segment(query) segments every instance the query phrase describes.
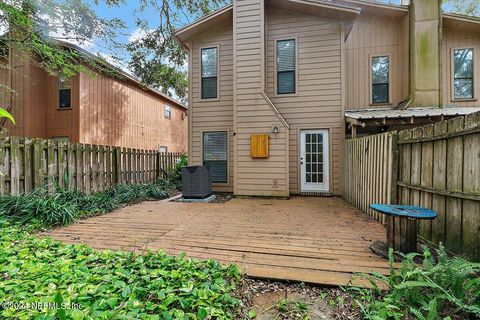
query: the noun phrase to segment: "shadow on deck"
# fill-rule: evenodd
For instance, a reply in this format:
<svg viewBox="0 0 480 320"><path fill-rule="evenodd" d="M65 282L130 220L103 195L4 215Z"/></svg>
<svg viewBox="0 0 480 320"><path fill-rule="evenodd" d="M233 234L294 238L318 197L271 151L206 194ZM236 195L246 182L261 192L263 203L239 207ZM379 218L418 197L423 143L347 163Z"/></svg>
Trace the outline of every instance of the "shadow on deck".
<svg viewBox="0 0 480 320"><path fill-rule="evenodd" d="M127 207L106 215L83 220L67 227L57 228L44 234L68 243L83 242L97 249L117 249L141 251L146 249L163 250L173 256L185 251L189 257L204 259L214 258L220 261L237 263L248 276L280 280L292 280L324 285L345 285L351 281L353 273L378 271L385 274L389 271L388 262L374 255L368 247L373 241L385 239L385 230L380 224L339 198L318 198L294 197L288 200L250 199L235 199L222 204L205 203L147 202Z"/></svg>

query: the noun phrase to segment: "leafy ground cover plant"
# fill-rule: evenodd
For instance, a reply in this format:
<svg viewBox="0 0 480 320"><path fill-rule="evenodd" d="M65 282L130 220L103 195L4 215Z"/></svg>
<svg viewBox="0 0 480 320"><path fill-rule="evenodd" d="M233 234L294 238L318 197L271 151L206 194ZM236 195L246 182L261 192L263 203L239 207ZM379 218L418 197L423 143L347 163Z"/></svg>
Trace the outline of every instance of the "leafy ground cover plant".
<svg viewBox="0 0 480 320"><path fill-rule="evenodd" d="M26 193L16 196L4 196L0 197L0 216L15 223L23 225L27 224L42 227L49 227L59 225L67 225L76 219L91 215L102 214L110 212L123 205L143 201L150 199L163 199L168 197L168 193L165 188L165 184L155 183L149 184L121 185L114 186L102 192L87 195L79 191L58 188L54 194L49 194L45 188L38 189L31 193Z"/></svg>
<svg viewBox="0 0 480 320"><path fill-rule="evenodd" d="M362 275L371 281L372 289L348 288L353 295L356 303L361 310L365 319L379 320L388 319L426 319L430 320L441 319L480 319L480 263L474 263L458 257L449 258L441 245L438 251L437 262L432 256L430 250L425 250L423 256L423 265L416 264L419 254L414 254L403 255L403 261L400 268L396 270L392 267L388 276L377 273L370 276ZM379 286L381 282L389 288L383 292ZM393 265L393 252L389 254L391 266Z"/></svg>
<svg viewBox="0 0 480 320"><path fill-rule="evenodd" d="M183 256L171 257L162 252L148 252L142 255L129 252L115 251L97 251L85 245L65 245L58 241L47 238L38 238L4 221L0 221L0 301L8 303L0 305L0 318L33 319L171 319L233 319L235 310L239 301L231 296L240 278L240 273L235 265L225 266L213 260L201 261L187 259ZM22 308L15 310L14 302L23 304L46 303L55 304L66 308Z"/></svg>

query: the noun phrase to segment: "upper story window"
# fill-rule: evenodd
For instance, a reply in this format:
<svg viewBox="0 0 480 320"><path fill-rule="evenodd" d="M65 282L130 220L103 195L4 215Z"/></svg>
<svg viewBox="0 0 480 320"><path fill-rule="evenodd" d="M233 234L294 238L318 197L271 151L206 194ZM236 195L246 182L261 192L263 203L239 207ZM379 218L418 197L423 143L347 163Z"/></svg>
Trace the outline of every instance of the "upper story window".
<svg viewBox="0 0 480 320"><path fill-rule="evenodd" d="M166 118L171 118L171 106L167 104L165 104L165 109L164 114Z"/></svg>
<svg viewBox="0 0 480 320"><path fill-rule="evenodd" d="M464 99L473 99L473 82L474 84L473 77L474 72L473 65L473 48L465 48L463 49L455 49L453 52L453 66L454 70L453 75L453 80L454 98L459 100Z"/></svg>
<svg viewBox="0 0 480 320"><path fill-rule="evenodd" d="M372 57L371 66L371 71L372 99L372 104L383 103L389 103L389 77L390 69L389 60L389 56L376 56Z"/></svg>
<svg viewBox="0 0 480 320"><path fill-rule="evenodd" d="M71 108L71 79L63 78L64 77L59 77L59 85L58 83L59 91L59 108L62 109L66 109Z"/></svg>
<svg viewBox="0 0 480 320"><path fill-rule="evenodd" d="M205 48L201 50L201 99L212 99L217 98L218 74L218 64L217 66L218 58L218 50L215 46L214 48Z"/></svg>
<svg viewBox="0 0 480 320"><path fill-rule="evenodd" d="M296 92L296 56L295 39L289 39L287 40L278 40L276 44L277 70L277 94L292 94Z"/></svg>

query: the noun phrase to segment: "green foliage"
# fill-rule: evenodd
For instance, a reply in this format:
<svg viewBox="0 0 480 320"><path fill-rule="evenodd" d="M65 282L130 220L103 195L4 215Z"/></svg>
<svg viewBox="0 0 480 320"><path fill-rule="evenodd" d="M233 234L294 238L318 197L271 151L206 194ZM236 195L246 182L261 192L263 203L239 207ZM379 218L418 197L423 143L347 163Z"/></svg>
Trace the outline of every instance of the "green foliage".
<svg viewBox="0 0 480 320"><path fill-rule="evenodd" d="M480 17L480 0L443 0L443 8L445 11L472 16Z"/></svg>
<svg viewBox="0 0 480 320"><path fill-rule="evenodd" d="M127 48L131 55L130 66L135 75L148 85L159 88L165 93L172 95L171 88L182 102L186 102L187 90L186 54L173 36L174 31L184 25L192 22L206 15L219 8L231 3L231 0L147 0L141 0L137 15L137 27L143 31L143 35L128 44ZM144 12L156 12L160 18L152 24L151 19L145 19Z"/></svg>
<svg viewBox="0 0 480 320"><path fill-rule="evenodd" d="M292 319L305 320L310 319L308 313L308 305L300 301L285 299L280 299L275 306L278 312L276 319Z"/></svg>
<svg viewBox="0 0 480 320"><path fill-rule="evenodd" d="M11 114L6 110L0 107L0 118L6 118L12 122L14 124L15 124L15 120Z"/></svg>
<svg viewBox="0 0 480 320"><path fill-rule="evenodd" d="M96 40L100 42L104 48L118 48L122 46L115 39L118 32L125 28L124 23L118 19L105 19L98 17L89 5L82 0L13 0L11 1L0 1L0 28L7 28L10 32L2 36L0 46L10 49L15 55L17 59L30 60L33 55L36 59L31 60L52 75L57 74L67 78L75 75L81 71L89 72L90 69L113 76L120 76L116 71L100 59L89 57L75 50L68 49L56 40L67 41L72 41L80 45L86 44ZM8 68L8 65L3 65L2 68ZM114 55L112 59L117 60ZM55 37L55 41L51 36Z"/></svg>
<svg viewBox="0 0 480 320"><path fill-rule="evenodd" d="M188 165L188 159L186 155L183 155L180 157L180 161L176 163L173 169L169 172L168 171L169 180L175 187L178 191L179 190L181 189L182 179L182 168Z"/></svg>
<svg viewBox="0 0 480 320"><path fill-rule="evenodd" d="M168 193L161 184L157 183L153 184L116 185L110 188L105 191L87 195L79 191L62 189L57 186L57 191L53 194L49 194L45 188L38 189L31 193L26 193L16 196L4 196L0 197L0 216L6 219L22 225L31 224L42 227L47 227L59 225L66 225L77 219L85 216L110 212L122 205L138 202L150 199L163 199L168 197Z"/></svg>
<svg viewBox="0 0 480 320"><path fill-rule="evenodd" d="M432 256L429 250L425 250L423 257L423 265L418 265L415 261L419 255L413 254L404 255L401 267L396 271L392 266L389 276L376 273L371 276L361 275L368 279L372 285L371 289L348 288L354 295L356 302L366 319L378 320L383 319L425 319L429 320L454 318L469 319L475 319L480 316L480 264L471 262L457 257L451 258L447 257L444 248L440 247L438 251L438 263ZM393 252L390 251L390 262L393 267ZM388 289L384 292L380 285L385 285Z"/></svg>
<svg viewBox="0 0 480 320"><path fill-rule="evenodd" d="M231 294L235 288L240 276L237 266L224 266L213 260L201 261L187 259L182 255L178 257L171 257L162 252L148 252L142 255L129 252L104 250L98 251L84 245L65 245L60 242L47 238L37 238L16 227L4 222L0 222L0 301L5 302L37 303L41 302L63 304L66 308L37 310L33 308L18 310L0 307L0 318L37 319L211 319L233 319L233 314L239 302ZM67 306L77 306L76 309Z"/></svg>

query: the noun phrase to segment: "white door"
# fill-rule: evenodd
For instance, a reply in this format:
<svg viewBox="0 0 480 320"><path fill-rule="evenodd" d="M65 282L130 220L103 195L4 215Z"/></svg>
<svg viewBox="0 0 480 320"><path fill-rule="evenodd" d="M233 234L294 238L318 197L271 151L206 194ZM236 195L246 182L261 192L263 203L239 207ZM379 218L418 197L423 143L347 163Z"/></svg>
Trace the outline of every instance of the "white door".
<svg viewBox="0 0 480 320"><path fill-rule="evenodd" d="M329 192L329 143L328 130L301 130L300 145L300 152L301 182L301 192Z"/></svg>

